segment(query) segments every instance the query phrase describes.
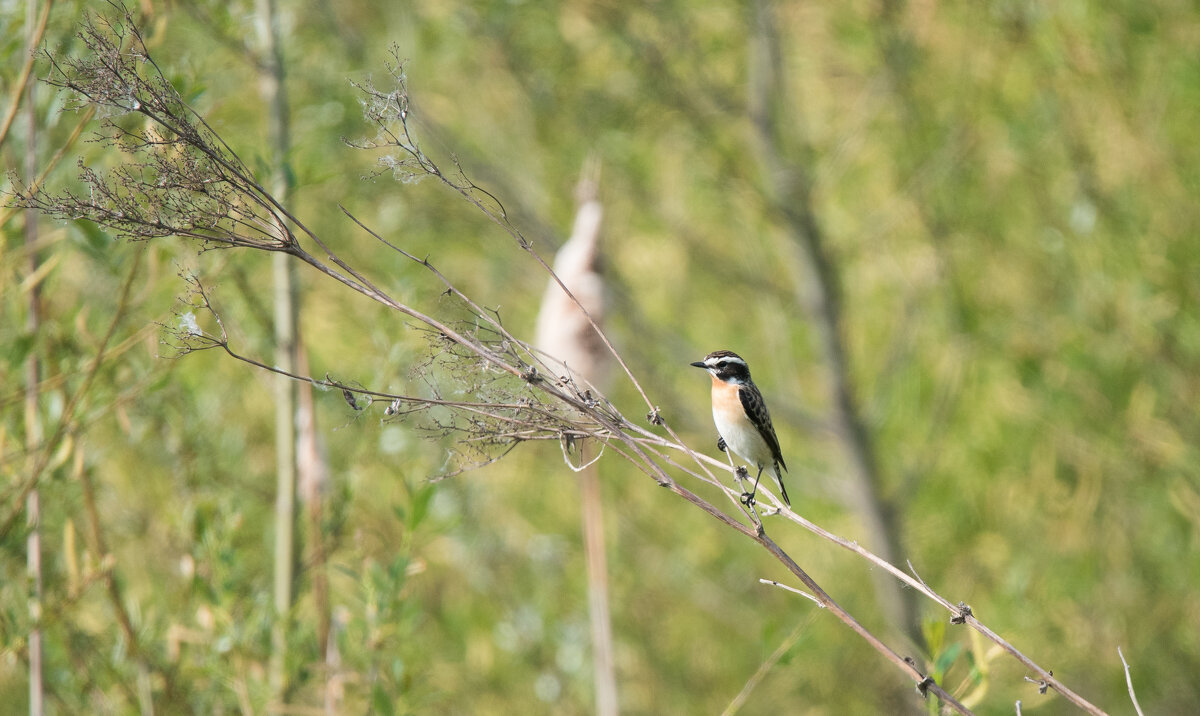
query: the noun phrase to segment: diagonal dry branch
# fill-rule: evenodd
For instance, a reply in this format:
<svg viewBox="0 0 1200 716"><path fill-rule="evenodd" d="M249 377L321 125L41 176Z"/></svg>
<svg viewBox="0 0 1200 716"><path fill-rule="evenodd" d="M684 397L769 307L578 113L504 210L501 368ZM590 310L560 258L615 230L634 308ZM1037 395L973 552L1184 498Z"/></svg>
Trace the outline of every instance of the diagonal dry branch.
<svg viewBox="0 0 1200 716"><path fill-rule="evenodd" d="M653 443L638 437L629 429L633 424L608 404L603 407L596 402L588 402L542 378L536 372L526 371L519 374L529 387L538 389L565 403L583 416L594 420L594 425L579 425L573 435L590 437L609 444L622 443L625 449L617 451L641 470L678 495L726 525L755 540L788 569L815 595L818 602L910 677L923 693L933 693L945 704L962 713L971 712L919 670L912 661L895 652L848 613L767 535L761 523L756 518L751 525L744 524L684 487L671 477L654 457L657 452ZM369 390L342 381L287 374L296 379L308 381L316 385L408 405L452 407L502 422L515 420L506 412L512 406L498 403L449 401ZM219 348L232 357L271 372L282 373L280 369L241 354L231 348L223 321L213 308L207 292L197 280L193 285L200 302L193 307L211 312L219 330L219 335L194 332L179 334L177 346L186 351ZM501 438L511 443L532 439L558 438L565 434L561 414L535 409L530 420L521 421L526 433L499 433L485 426L483 435ZM682 472L701 481L716 484L734 504L740 504L739 492L683 467L678 467ZM689 453L694 452L685 443L658 438L658 443ZM478 341L472 334L464 333L455 339L445 336L446 340L461 345L463 340ZM522 343L501 327L504 343L510 346ZM479 354L504 355L479 344L473 351ZM526 403L517 403L515 407L525 409Z"/></svg>

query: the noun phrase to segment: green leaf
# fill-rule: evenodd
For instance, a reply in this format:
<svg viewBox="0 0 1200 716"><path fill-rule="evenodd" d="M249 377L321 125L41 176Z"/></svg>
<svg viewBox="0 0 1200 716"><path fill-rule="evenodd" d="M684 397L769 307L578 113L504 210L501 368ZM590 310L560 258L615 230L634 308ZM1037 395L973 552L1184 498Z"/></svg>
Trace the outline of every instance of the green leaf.
<svg viewBox="0 0 1200 716"><path fill-rule="evenodd" d="M391 698L381 683L377 682L372 686L372 695L371 700L372 706L371 711L375 714L393 714L395 711Z"/></svg>
<svg viewBox="0 0 1200 716"><path fill-rule="evenodd" d="M928 645L930 654L937 654L941 652L944 642L946 627L946 622L942 619L929 619L923 622L922 627L926 642Z"/></svg>
<svg viewBox="0 0 1200 716"><path fill-rule="evenodd" d="M417 490L413 497L411 521L408 526L410 530L416 530L428 513L428 508L435 489L432 485L427 485Z"/></svg>
<svg viewBox="0 0 1200 716"><path fill-rule="evenodd" d="M70 234L89 256L95 259L104 259L114 242L113 237L94 223L84 220L77 220L69 224L72 230Z"/></svg>
<svg viewBox="0 0 1200 716"><path fill-rule="evenodd" d="M953 643L939 655L935 664L934 671L939 674L945 674L953 664L962 650L962 643Z"/></svg>
<svg viewBox="0 0 1200 716"><path fill-rule="evenodd" d="M22 364L31 352L36 341L36 336L31 333L21 333L10 341L4 350L4 356L9 365L14 368Z"/></svg>

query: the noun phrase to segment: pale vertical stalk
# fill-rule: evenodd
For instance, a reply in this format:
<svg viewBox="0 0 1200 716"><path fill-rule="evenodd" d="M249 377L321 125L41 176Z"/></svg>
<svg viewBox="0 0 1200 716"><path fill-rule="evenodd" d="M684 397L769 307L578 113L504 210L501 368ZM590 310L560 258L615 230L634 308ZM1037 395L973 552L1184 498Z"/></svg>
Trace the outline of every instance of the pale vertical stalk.
<svg viewBox="0 0 1200 716"><path fill-rule="evenodd" d="M273 701L278 707L286 703L288 686L286 673L295 547L296 431L295 427L296 395L293 381L280 374L275 381L277 486L276 491L273 601L276 613L272 633L272 648L268 675ZM289 147L287 107L276 3L272 0L257 0L256 4L261 60L260 81L262 95L267 104L273 170L272 193L284 203L288 202L288 183L285 169ZM273 255L274 317L277 368L290 373L295 372L296 336L295 280L292 262L286 253L277 253Z"/></svg>
<svg viewBox="0 0 1200 716"><path fill-rule="evenodd" d="M299 501L304 504L307 523L305 538L308 553L305 559L311 578L312 601L316 612L317 653L327 654L331 628L331 610L329 604L329 584L326 569L327 557L323 530L324 498L329 476L328 466L318 440L313 389L311 383L301 382L298 386L297 421L297 489ZM296 361L300 374L310 374L306 351L302 350L303 338L297 334L297 348Z"/></svg>
<svg viewBox="0 0 1200 716"><path fill-rule="evenodd" d="M44 710L43 658L42 635L40 627L43 590L40 532L40 491L35 487L29 492L26 502L27 519L30 529L27 539L27 567L30 580L30 611L35 626L30 632L28 642L29 666L29 711L32 716L41 716ZM37 350L30 353L25 362L25 394L24 398L26 439L29 456L40 450L43 437L38 408L40 369ZM38 126L35 99L36 82L29 82L25 94L25 112L27 123L27 139L24 159L26 182L31 183L37 179L37 149ZM36 247L38 236L38 213L34 210L26 210L24 217L24 239L28 257L28 276L36 276L39 266L39 255ZM26 328L30 335L36 335L40 325L40 290L38 281L34 280L29 288ZM38 0L26 0L26 28L27 52L33 53L37 21Z"/></svg>
<svg viewBox="0 0 1200 716"><path fill-rule="evenodd" d="M342 663L338 643L338 636L345 625L345 619L343 614L339 614L338 618L331 618L328 637L324 654L327 672L324 699L324 709L326 716L335 716L343 712L342 705L344 694L343 676L341 672Z"/></svg>
<svg viewBox="0 0 1200 716"><path fill-rule="evenodd" d="M272 631L272 649L269 677L272 693L278 703L284 703L286 688L286 661L294 569L295 481L295 394L292 380L281 375L275 379L277 485L276 489L273 599L276 615ZM294 373L294 319L293 278L290 263L284 254L274 254L273 259L275 294L274 298L275 314L276 365L282 370Z"/></svg>
<svg viewBox="0 0 1200 716"><path fill-rule="evenodd" d="M593 667L595 683L596 711L598 716L617 716L618 706L615 667L608 589L606 554L603 520L603 510L596 464L592 463L580 475L580 480L582 516L593 654Z"/></svg>

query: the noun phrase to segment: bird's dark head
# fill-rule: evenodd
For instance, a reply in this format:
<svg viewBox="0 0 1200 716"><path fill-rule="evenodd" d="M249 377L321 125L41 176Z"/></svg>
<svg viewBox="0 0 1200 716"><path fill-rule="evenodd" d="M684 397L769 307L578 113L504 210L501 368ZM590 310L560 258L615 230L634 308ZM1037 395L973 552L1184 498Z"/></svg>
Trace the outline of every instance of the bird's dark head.
<svg viewBox="0 0 1200 716"><path fill-rule="evenodd" d="M735 353L727 350L719 350L711 353L701 361L691 363L692 366L702 368L709 372L715 379L729 383L745 383L750 381L750 374L747 362Z"/></svg>

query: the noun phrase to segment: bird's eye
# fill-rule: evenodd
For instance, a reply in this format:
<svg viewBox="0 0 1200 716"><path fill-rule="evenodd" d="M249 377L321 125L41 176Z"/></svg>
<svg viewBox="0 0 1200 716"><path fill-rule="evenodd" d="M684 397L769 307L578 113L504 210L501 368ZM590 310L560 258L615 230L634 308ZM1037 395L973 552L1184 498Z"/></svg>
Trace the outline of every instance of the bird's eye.
<svg viewBox="0 0 1200 716"><path fill-rule="evenodd" d="M721 360L716 363L716 367L721 368L725 367L730 363L726 360Z"/></svg>

